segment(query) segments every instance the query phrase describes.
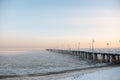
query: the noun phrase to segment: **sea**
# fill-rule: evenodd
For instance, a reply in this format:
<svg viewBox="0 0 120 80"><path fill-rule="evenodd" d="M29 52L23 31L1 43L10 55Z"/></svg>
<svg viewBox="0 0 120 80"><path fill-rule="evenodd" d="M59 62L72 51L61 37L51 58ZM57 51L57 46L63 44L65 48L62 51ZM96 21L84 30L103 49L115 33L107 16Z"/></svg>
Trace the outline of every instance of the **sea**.
<svg viewBox="0 0 120 80"><path fill-rule="evenodd" d="M81 60L79 56L75 56L66 54L62 54L53 52L51 52L44 50L31 50L27 51L23 50L25 51L0 51L0 75L14 75L18 74L16 75L27 74L42 73L53 72L66 70L77 69L94 66L98 66L102 64L99 63L91 64L90 61L86 60ZM95 49L93 50L99 52L114 53L120 53L120 48L115 48L113 49ZM91 49L80 49L86 51L91 51Z"/></svg>

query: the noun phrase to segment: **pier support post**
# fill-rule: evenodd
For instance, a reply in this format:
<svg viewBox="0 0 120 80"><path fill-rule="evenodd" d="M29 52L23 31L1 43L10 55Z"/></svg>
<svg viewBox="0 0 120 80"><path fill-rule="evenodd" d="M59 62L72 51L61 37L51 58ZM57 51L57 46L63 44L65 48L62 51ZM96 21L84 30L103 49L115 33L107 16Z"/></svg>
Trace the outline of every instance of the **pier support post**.
<svg viewBox="0 0 120 80"><path fill-rule="evenodd" d="M117 62L116 59L116 55L113 55L113 62L116 63Z"/></svg>
<svg viewBox="0 0 120 80"><path fill-rule="evenodd" d="M78 50L78 55L79 57L80 53Z"/></svg>
<svg viewBox="0 0 120 80"><path fill-rule="evenodd" d="M80 51L79 56L81 59L81 53Z"/></svg>
<svg viewBox="0 0 120 80"><path fill-rule="evenodd" d="M83 60L84 56L84 53L80 54L82 55L81 57Z"/></svg>
<svg viewBox="0 0 120 80"><path fill-rule="evenodd" d="M89 54L87 53L86 52L87 60L89 59Z"/></svg>
<svg viewBox="0 0 120 80"><path fill-rule="evenodd" d="M120 64L120 56L118 55L119 56L118 61Z"/></svg>
<svg viewBox="0 0 120 80"><path fill-rule="evenodd" d="M73 50L73 55L75 55L75 52Z"/></svg>
<svg viewBox="0 0 120 80"><path fill-rule="evenodd" d="M90 57L90 53L87 53L87 58L89 61Z"/></svg>
<svg viewBox="0 0 120 80"><path fill-rule="evenodd" d="M105 54L101 54L101 61L102 63L105 62Z"/></svg>
<svg viewBox="0 0 120 80"><path fill-rule="evenodd" d="M74 51L72 51L72 55L74 55Z"/></svg>
<svg viewBox="0 0 120 80"><path fill-rule="evenodd" d="M90 53L90 58L92 61L93 58L92 53Z"/></svg>
<svg viewBox="0 0 120 80"><path fill-rule="evenodd" d="M82 53L81 51L81 59L82 57L83 51Z"/></svg>
<svg viewBox="0 0 120 80"><path fill-rule="evenodd" d="M82 59L84 59L84 53L82 53Z"/></svg>
<svg viewBox="0 0 120 80"><path fill-rule="evenodd" d="M87 59L87 53L85 53L85 59Z"/></svg>
<svg viewBox="0 0 120 80"><path fill-rule="evenodd" d="M80 53L80 58L82 58L82 53Z"/></svg>
<svg viewBox="0 0 120 80"><path fill-rule="evenodd" d="M113 64L114 63L113 59L113 55L110 55L110 64Z"/></svg>
<svg viewBox="0 0 120 80"><path fill-rule="evenodd" d="M118 58L118 63L120 63L120 59L118 54L117 58L118 56L117 60Z"/></svg>
<svg viewBox="0 0 120 80"><path fill-rule="evenodd" d="M119 64L119 55L117 55L117 64Z"/></svg>
<svg viewBox="0 0 120 80"><path fill-rule="evenodd" d="M84 59L85 59L86 53L84 53L83 58Z"/></svg>
<svg viewBox="0 0 120 80"><path fill-rule="evenodd" d="M106 61L108 63L110 63L110 56L109 55L105 55L107 56Z"/></svg>
<svg viewBox="0 0 120 80"><path fill-rule="evenodd" d="M97 60L97 54L93 53L93 60Z"/></svg>

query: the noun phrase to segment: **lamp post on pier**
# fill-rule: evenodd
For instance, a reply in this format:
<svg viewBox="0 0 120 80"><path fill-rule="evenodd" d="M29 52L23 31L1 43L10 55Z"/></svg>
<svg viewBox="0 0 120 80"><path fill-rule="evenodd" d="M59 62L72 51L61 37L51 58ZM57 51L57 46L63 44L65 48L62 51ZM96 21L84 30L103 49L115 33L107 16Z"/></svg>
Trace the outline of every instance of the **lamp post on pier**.
<svg viewBox="0 0 120 80"><path fill-rule="evenodd" d="M94 51L94 42L96 41L92 40L92 54Z"/></svg>
<svg viewBox="0 0 120 80"><path fill-rule="evenodd" d="M79 55L80 47L80 42L78 42L78 51L77 51Z"/></svg>
<svg viewBox="0 0 120 80"><path fill-rule="evenodd" d="M119 42L120 44L120 39Z"/></svg>
<svg viewBox="0 0 120 80"><path fill-rule="evenodd" d="M109 43L106 44L108 49L109 49Z"/></svg>
<svg viewBox="0 0 120 80"><path fill-rule="evenodd" d="M80 50L80 41L78 44L78 50Z"/></svg>

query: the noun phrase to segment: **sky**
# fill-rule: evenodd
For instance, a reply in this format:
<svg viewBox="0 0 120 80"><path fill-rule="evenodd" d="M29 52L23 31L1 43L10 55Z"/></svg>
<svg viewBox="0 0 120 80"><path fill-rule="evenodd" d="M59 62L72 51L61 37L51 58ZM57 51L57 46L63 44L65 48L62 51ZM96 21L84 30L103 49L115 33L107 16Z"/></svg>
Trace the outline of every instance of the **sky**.
<svg viewBox="0 0 120 80"><path fill-rule="evenodd" d="M0 50L23 49L35 49L56 48L74 48L78 46L79 43L81 48L90 48L92 40L94 40L94 46L97 48L106 48L108 47L113 48L120 47L120 41L119 43L120 37L120 1L118 0L0 0ZM110 43L107 47L106 43Z"/></svg>

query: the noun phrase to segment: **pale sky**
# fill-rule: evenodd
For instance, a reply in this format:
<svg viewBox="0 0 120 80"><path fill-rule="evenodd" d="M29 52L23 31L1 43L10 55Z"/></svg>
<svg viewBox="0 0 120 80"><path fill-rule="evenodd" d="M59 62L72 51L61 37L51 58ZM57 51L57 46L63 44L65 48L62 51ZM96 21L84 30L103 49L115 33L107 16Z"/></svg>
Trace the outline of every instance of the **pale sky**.
<svg viewBox="0 0 120 80"><path fill-rule="evenodd" d="M89 48L89 43L90 45L93 38L95 41L95 47L98 48L107 48L106 43L108 42L110 43L109 47L113 48L118 47L120 47L120 41L119 43L120 37L120 0L0 0L0 49L35 49L56 48L60 48L73 47L79 43L82 48Z"/></svg>

